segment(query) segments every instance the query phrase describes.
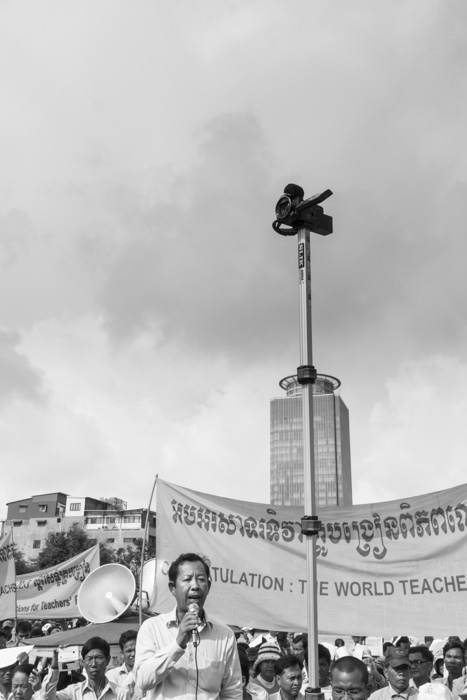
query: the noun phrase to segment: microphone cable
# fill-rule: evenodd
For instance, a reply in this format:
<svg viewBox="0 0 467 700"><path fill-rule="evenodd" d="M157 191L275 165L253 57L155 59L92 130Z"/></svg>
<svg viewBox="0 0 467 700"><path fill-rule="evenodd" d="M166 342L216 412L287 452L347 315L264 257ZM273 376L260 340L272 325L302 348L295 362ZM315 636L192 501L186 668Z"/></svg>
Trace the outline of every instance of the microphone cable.
<svg viewBox="0 0 467 700"><path fill-rule="evenodd" d="M195 700L197 700L198 687L199 683L199 671L198 667L197 650L200 642L199 637L199 635L197 641L196 645L193 641L194 651L194 658L196 673L195 695Z"/></svg>

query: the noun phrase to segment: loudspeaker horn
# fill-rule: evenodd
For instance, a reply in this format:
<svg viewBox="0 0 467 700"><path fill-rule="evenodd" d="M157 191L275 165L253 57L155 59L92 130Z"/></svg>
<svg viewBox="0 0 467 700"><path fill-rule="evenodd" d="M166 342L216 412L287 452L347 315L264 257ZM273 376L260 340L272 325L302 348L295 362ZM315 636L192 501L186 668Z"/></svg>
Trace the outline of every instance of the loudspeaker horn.
<svg viewBox="0 0 467 700"><path fill-rule="evenodd" d="M128 568L120 564L108 564L99 567L87 577L79 589L77 603L81 615L87 620L94 623L102 623L111 621L123 615L129 608L134 598L136 587L135 578Z"/></svg>

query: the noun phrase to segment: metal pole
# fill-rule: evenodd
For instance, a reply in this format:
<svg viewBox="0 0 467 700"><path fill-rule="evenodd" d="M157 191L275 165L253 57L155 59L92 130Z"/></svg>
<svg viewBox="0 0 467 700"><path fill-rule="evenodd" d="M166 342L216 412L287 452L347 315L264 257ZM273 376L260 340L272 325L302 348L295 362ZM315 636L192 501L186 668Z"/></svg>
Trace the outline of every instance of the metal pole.
<svg viewBox="0 0 467 700"><path fill-rule="evenodd" d="M156 475L152 489L149 501L146 519L145 528L143 539L141 554L140 570L139 575L139 628L142 624L142 591L143 571L145 552L146 543L149 526L149 522L150 512L154 491L158 480L158 475Z"/></svg>
<svg viewBox="0 0 467 700"><path fill-rule="evenodd" d="M305 367L313 366L312 349L312 323L310 230L304 226L298 233L299 296L300 308L300 366ZM315 540L315 536L305 536L306 548L307 604L308 654L308 665L309 685L313 688L319 687L318 663L317 583L317 574ZM315 465L313 411L313 391L314 381L301 383L302 391L303 433L304 502L304 513L308 516L316 516L315 493Z"/></svg>

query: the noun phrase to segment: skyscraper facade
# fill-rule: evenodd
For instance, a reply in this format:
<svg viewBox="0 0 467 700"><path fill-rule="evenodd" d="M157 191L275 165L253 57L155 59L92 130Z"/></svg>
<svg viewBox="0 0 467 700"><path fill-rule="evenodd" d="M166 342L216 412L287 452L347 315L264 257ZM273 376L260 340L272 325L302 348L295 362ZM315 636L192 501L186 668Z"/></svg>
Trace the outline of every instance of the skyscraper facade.
<svg viewBox="0 0 467 700"><path fill-rule="evenodd" d="M328 375L318 375L314 388L313 401L313 418L314 430L316 502L318 506L352 505L352 490L349 423L349 412L341 397L335 393L340 386L340 380ZM286 392L286 396L272 399L270 403L270 496L271 504L284 505L304 505L302 394L301 387L296 376L289 376L281 380L279 384Z"/></svg>

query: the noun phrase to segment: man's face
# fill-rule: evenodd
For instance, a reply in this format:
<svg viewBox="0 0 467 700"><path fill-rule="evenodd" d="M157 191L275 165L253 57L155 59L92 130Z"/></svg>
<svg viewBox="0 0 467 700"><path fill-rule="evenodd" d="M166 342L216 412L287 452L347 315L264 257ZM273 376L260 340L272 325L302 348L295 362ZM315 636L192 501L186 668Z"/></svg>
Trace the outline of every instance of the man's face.
<svg viewBox="0 0 467 700"><path fill-rule="evenodd" d="M287 698L296 698L300 691L302 684L302 672L300 667L298 664L285 670L284 670L282 674L276 677L280 687L283 696Z"/></svg>
<svg viewBox="0 0 467 700"><path fill-rule="evenodd" d="M125 643L122 650L122 654L124 663L129 670L133 669L135 661L135 656L136 640L134 639Z"/></svg>
<svg viewBox="0 0 467 700"><path fill-rule="evenodd" d="M104 681L106 668L110 660L110 657L105 656L103 651L99 649L91 649L83 659L87 674L90 680L98 683Z"/></svg>
<svg viewBox="0 0 467 700"><path fill-rule="evenodd" d="M444 659L444 664L446 669L451 677L456 678L461 676L464 663L464 655L460 648L453 648L446 652Z"/></svg>
<svg viewBox="0 0 467 700"><path fill-rule="evenodd" d="M331 675L332 689L332 700L343 700L345 695L350 700L366 700L367 696L367 690L361 674L358 669L349 673L334 669Z"/></svg>
<svg viewBox="0 0 467 700"><path fill-rule="evenodd" d="M321 687L328 685L330 665L326 658L320 657L318 661L319 683Z"/></svg>
<svg viewBox="0 0 467 700"><path fill-rule="evenodd" d="M407 654L409 649L410 649L410 643L408 642L401 642L398 646L397 648L403 650L405 654Z"/></svg>
<svg viewBox="0 0 467 700"><path fill-rule="evenodd" d="M12 635L12 628L8 627L3 627L3 629L7 636L8 641L11 639Z"/></svg>
<svg viewBox="0 0 467 700"><path fill-rule="evenodd" d="M200 612L203 608L209 591L209 585L204 564L200 561L186 561L179 565L178 574L175 583L169 582L169 589L176 599L177 606L177 610L184 615L188 610L190 604L195 603L199 606Z"/></svg>
<svg viewBox="0 0 467 700"><path fill-rule="evenodd" d="M409 661L411 668L411 674L413 679L417 686L430 681L430 674L432 667L432 662L425 660L420 652L414 652L409 654Z"/></svg>
<svg viewBox="0 0 467 700"><path fill-rule="evenodd" d="M265 681L272 682L275 676L274 671L274 660L265 660L259 664L259 673Z"/></svg>
<svg viewBox="0 0 467 700"><path fill-rule="evenodd" d="M17 672L13 674L11 690L13 696L15 700L31 700L33 692L32 687L29 682L28 675L24 673Z"/></svg>
<svg viewBox="0 0 467 700"><path fill-rule="evenodd" d="M304 646L302 641L301 641L297 643L293 643L292 648L292 652L303 664L305 661L305 651Z"/></svg>
<svg viewBox="0 0 467 700"><path fill-rule="evenodd" d="M410 667L408 662L402 665L395 668L390 665L386 669L387 679L389 683L393 688L399 692L404 691L408 687L410 679L411 673Z"/></svg>
<svg viewBox="0 0 467 700"><path fill-rule="evenodd" d="M18 632L17 635L17 639L18 643L24 643L25 641L26 640L31 638L31 633L29 632Z"/></svg>

